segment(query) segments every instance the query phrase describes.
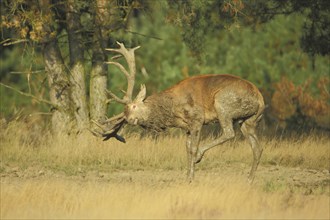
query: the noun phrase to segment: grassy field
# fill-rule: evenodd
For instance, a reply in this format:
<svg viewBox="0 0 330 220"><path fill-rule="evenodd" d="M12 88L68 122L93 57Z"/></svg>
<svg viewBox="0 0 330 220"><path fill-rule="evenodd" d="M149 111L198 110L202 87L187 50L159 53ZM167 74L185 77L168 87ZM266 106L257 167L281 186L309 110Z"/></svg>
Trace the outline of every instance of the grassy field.
<svg viewBox="0 0 330 220"><path fill-rule="evenodd" d="M128 135L126 145L114 140L105 142L88 134L75 138L53 138L41 128L32 127L31 124L13 123L1 128L1 195L0 205L1 219L72 218L113 219L124 218L175 219L190 218L207 219L232 218L275 219L273 218L330 219L330 174L330 139L328 135L312 135L279 140L263 138L261 142L264 147L264 153L254 182L251 186L246 182L252 159L252 152L247 142L243 140L236 140L210 150L197 168L195 181L189 185L185 180L186 164L185 137L181 135L165 137L161 137L156 140L150 137L142 138L136 135Z"/></svg>

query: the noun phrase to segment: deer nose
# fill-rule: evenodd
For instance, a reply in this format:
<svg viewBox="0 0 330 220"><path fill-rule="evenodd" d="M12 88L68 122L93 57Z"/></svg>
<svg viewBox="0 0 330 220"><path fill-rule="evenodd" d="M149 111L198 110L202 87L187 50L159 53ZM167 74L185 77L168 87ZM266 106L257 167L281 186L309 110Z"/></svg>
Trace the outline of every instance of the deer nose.
<svg viewBox="0 0 330 220"><path fill-rule="evenodd" d="M138 118L133 117L129 117L128 116L127 121L131 124L137 125L138 123Z"/></svg>

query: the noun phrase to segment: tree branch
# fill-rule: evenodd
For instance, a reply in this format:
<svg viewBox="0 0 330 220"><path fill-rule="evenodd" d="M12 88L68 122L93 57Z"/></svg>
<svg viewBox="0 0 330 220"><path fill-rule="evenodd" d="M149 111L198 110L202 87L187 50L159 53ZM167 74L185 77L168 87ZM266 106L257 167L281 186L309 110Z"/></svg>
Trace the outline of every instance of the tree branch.
<svg viewBox="0 0 330 220"><path fill-rule="evenodd" d="M29 40L27 39L16 39L18 40L14 39L7 39L1 42L0 43L1 44L4 46L8 46L20 43L29 42Z"/></svg>
<svg viewBox="0 0 330 220"><path fill-rule="evenodd" d="M32 98L38 101L39 102L45 103L52 106L57 109L60 110L61 108L57 105L47 100L40 98L39 98L35 96L30 93L26 93L21 91L20 90L10 86L2 83L0 81L0 85L1 85L18 93L24 96Z"/></svg>

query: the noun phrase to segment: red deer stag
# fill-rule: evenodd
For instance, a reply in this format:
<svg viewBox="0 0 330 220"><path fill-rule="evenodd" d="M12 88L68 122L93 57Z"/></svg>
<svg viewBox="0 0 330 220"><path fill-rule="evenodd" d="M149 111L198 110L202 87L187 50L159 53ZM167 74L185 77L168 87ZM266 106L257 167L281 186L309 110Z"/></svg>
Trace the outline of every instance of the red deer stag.
<svg viewBox="0 0 330 220"><path fill-rule="evenodd" d="M194 176L195 165L201 161L206 151L235 137L235 133L233 127L233 122L237 120L240 122L243 135L249 140L252 150L254 158L248 180L252 183L262 152L256 133L256 127L262 116L264 108L264 102L263 97L255 85L245 80L235 76L229 75L204 75L191 77L182 81L168 89L157 94L152 95L146 98L146 87L142 86L136 98L132 101L132 94L135 76L135 71L134 50L138 48L130 49L126 49L123 44L118 43L121 47L118 49L108 49L106 50L117 52L123 55L128 62L129 72L120 64L116 62L107 62L117 66L126 75L128 82L128 88L126 94L122 99L110 92L110 96L115 100L126 105L124 113L109 120L114 127L104 134L105 140L113 136L122 141L124 140L116 134L124 123L128 123L158 130L163 130L170 127L175 127L184 129L187 133L187 138L186 147L188 158L188 178L191 182ZM200 137L202 126L206 124L215 121L219 122L222 129L221 136L209 143L200 143Z"/></svg>

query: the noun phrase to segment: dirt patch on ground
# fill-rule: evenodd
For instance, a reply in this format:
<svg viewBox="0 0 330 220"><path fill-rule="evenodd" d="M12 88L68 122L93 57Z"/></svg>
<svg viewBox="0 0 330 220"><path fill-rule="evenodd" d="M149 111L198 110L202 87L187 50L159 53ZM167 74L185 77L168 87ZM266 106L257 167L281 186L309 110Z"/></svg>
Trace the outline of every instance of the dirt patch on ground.
<svg viewBox="0 0 330 220"><path fill-rule="evenodd" d="M36 167L29 167L25 169L15 167L5 166L1 173L1 181L10 181L15 179L15 182L21 179L43 179L54 178L60 180L89 181L93 181L117 183L138 183L154 185L170 184L172 182L186 182L185 174L184 170L120 170L108 172L100 172L96 170L91 170L87 171L77 168L76 175L68 175L63 172L59 171L48 170L44 168ZM277 166L259 166L254 183L253 184L257 186L262 187L264 191L269 191L269 192L289 189L293 192L297 192L308 195L313 194L319 195L321 194L330 196L330 174L328 170L320 170L285 167ZM241 163L223 164L218 168L209 170L205 169L199 170L197 168L195 182L201 182L208 177L222 177L231 178L229 177L241 178L243 182L248 175L249 169L248 165Z"/></svg>
<svg viewBox="0 0 330 220"><path fill-rule="evenodd" d="M145 219L230 219L234 218L243 219L329 219L330 213L329 207L330 197L330 176L328 171L272 166L260 166L253 185L248 184L247 178L250 167L242 163L223 164L215 169L207 169L202 167L196 171L196 178L190 185L186 180L185 170L163 170L159 169L141 170L115 170L108 172L100 172L96 170L85 170L77 168L77 172L73 175L69 175L63 172L36 167L21 168L8 166L2 169L1 178L1 218L22 219L89 219Z"/></svg>

